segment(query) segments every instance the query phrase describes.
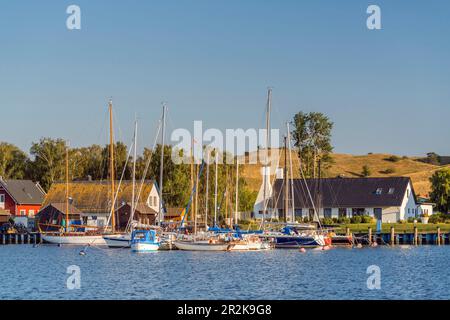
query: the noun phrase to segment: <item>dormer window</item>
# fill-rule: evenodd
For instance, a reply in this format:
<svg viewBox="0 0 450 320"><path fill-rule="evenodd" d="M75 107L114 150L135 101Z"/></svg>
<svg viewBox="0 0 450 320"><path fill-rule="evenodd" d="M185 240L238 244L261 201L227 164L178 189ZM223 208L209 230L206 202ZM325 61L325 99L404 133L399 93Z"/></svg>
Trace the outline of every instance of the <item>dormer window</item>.
<svg viewBox="0 0 450 320"><path fill-rule="evenodd" d="M382 194L382 190L384 189L380 188L377 188L376 193L376 195L381 195Z"/></svg>
<svg viewBox="0 0 450 320"><path fill-rule="evenodd" d="M394 194L395 188L389 188L388 194L392 194L390 195Z"/></svg>

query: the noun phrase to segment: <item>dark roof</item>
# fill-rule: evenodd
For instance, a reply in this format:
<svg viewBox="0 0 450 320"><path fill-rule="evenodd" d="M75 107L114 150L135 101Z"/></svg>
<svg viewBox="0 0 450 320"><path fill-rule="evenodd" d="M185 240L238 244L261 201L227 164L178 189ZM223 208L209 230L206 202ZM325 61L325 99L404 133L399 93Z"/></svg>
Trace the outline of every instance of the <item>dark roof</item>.
<svg viewBox="0 0 450 320"><path fill-rule="evenodd" d="M40 210L40 212L45 210L49 207L51 207L63 214L66 214L66 203L50 203L50 204ZM71 204L69 204L69 213L72 214L82 214L82 212L77 208Z"/></svg>
<svg viewBox="0 0 450 320"><path fill-rule="evenodd" d="M39 185L30 180L6 180L0 179L0 184L8 193L14 199L17 204L22 204L41 205L44 200L45 193Z"/></svg>
<svg viewBox="0 0 450 320"><path fill-rule="evenodd" d="M141 202L141 203L136 204L136 212L142 214L151 214L156 215L157 213L154 209L150 208L147 204ZM119 210L125 206L126 206L131 208L131 203L125 203L116 210Z"/></svg>
<svg viewBox="0 0 450 320"><path fill-rule="evenodd" d="M318 205L319 193L321 201L319 207L351 207L355 208L362 207L379 207L400 206L404 198L407 186L411 179L407 177L386 177L384 178L328 178L320 179L306 179L306 184L304 179L294 179L294 202L296 208L308 208L312 207L311 201L306 186L308 187L315 205ZM280 209L284 207L284 180L278 178L274 184L274 189L273 200L276 207ZM291 188L289 181L289 189Z"/></svg>

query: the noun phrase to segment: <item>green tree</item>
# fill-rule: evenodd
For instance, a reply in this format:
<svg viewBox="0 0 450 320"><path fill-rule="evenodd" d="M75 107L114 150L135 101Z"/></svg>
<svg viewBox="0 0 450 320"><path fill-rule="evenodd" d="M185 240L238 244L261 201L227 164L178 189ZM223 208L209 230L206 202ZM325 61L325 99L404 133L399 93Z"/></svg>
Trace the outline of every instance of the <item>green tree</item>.
<svg viewBox="0 0 450 320"><path fill-rule="evenodd" d="M29 159L26 154L17 147L11 144L4 142L0 142L0 176L1 176L7 179L21 179L25 178Z"/></svg>
<svg viewBox="0 0 450 320"><path fill-rule="evenodd" d="M66 142L62 139L43 138L38 142L34 142L30 150L30 153L34 159L30 164L30 175L34 181L38 181L45 190L48 190L53 182L64 179L65 167L65 160Z"/></svg>
<svg viewBox="0 0 450 320"><path fill-rule="evenodd" d="M430 181L432 185L432 191L430 195L431 199L437 206L438 210L444 213L448 213L450 210L450 168L446 168L435 172L430 178Z"/></svg>
<svg viewBox="0 0 450 320"><path fill-rule="evenodd" d="M362 168L362 173L360 174L364 177L368 177L372 174L371 170L368 165L364 165Z"/></svg>
<svg viewBox="0 0 450 320"><path fill-rule="evenodd" d="M298 153L303 165L304 171L307 177L318 177L318 161L320 161L322 168L326 170L332 162L331 153L333 149L331 142L331 133L333 125L329 118L322 113L316 112L305 113L303 112L299 112L294 117L292 122L293 128L292 135L295 145L298 149Z"/></svg>

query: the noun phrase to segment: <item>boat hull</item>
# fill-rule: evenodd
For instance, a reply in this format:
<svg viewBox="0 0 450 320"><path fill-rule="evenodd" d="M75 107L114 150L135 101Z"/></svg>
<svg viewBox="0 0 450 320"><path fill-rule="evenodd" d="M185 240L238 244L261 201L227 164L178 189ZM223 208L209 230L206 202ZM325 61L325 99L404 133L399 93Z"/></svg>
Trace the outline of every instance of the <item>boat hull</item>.
<svg viewBox="0 0 450 320"><path fill-rule="evenodd" d="M109 248L130 248L131 246L131 235L127 234L121 234L119 235L107 235L103 236L103 238Z"/></svg>
<svg viewBox="0 0 450 320"><path fill-rule="evenodd" d="M131 250L134 252L149 252L158 251L159 249L159 244L153 243L145 243L139 242L141 243L132 243L131 246Z"/></svg>
<svg viewBox="0 0 450 320"><path fill-rule="evenodd" d="M191 251L227 251L234 246L227 243L222 243L216 244L218 243L201 242L179 241L175 241L174 243L176 247L180 250Z"/></svg>
<svg viewBox="0 0 450 320"><path fill-rule="evenodd" d="M286 249L311 248L312 248L326 245L325 238L322 236L279 236L275 238L275 248Z"/></svg>
<svg viewBox="0 0 450 320"><path fill-rule="evenodd" d="M97 246L106 246L107 244L102 235L95 235L91 236L83 235L74 236L68 235L69 236L53 235L41 235L44 242L52 244L67 245L74 245L85 246L90 245Z"/></svg>

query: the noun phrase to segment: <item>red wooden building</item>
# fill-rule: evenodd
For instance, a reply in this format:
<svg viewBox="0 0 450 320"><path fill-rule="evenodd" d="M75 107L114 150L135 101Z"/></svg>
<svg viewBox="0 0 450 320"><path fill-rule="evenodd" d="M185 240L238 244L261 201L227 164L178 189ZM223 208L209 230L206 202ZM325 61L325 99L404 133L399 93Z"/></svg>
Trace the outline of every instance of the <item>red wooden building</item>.
<svg viewBox="0 0 450 320"><path fill-rule="evenodd" d="M7 180L1 177L0 178L0 212L8 213L13 217L34 217L39 211L44 200L45 193L38 183L35 183L30 180Z"/></svg>

